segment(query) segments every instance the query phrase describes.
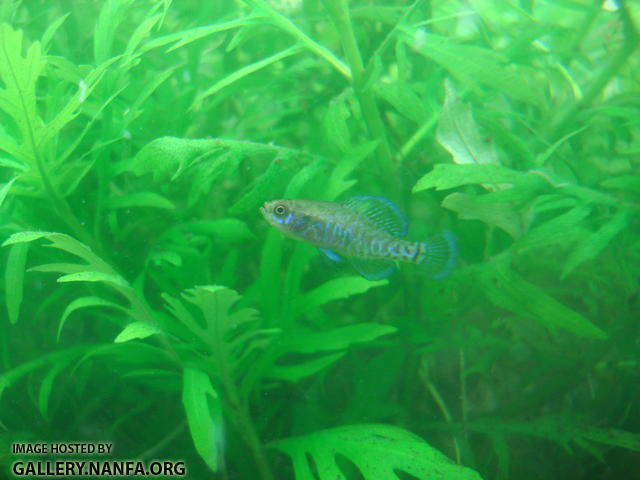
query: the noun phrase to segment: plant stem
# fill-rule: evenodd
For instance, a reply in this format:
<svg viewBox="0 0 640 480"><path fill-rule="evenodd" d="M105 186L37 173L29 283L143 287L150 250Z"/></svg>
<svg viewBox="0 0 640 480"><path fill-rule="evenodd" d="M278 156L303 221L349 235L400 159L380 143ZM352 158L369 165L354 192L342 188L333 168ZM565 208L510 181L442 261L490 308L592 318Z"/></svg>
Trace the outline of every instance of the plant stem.
<svg viewBox="0 0 640 480"><path fill-rule="evenodd" d="M386 135L386 131L373 92L365 87L365 68L353 29L347 0L322 0L329 12L336 27L340 34L343 50L352 73L354 90L360 106L364 120L370 135L375 139L380 141L377 151L378 162L381 174L393 178L392 156Z"/></svg>
<svg viewBox="0 0 640 480"><path fill-rule="evenodd" d="M230 418L235 424L243 440L249 448L261 480L273 480L274 477L267 459L260 439L257 433L249 412L248 402L245 397L241 396L228 360L232 356L229 347L225 343L218 324L216 325L211 339L210 348L212 355L213 370L224 390L225 405L230 413Z"/></svg>
<svg viewBox="0 0 640 480"><path fill-rule="evenodd" d="M351 73L345 64L329 50L325 47L314 40L308 35L298 28L290 19L273 8L270 4L263 0L246 0L246 2L269 16L274 25L291 35L312 52L326 61L348 80L351 80Z"/></svg>
<svg viewBox="0 0 640 480"><path fill-rule="evenodd" d="M623 3L620 9L623 25L624 33L623 37L624 41L621 47L611 59L608 64L604 66L587 87L582 98L557 118L552 127L551 132L551 140L554 141L561 137L566 131L566 127L573 125L574 121L581 110L592 103L606 85L631 56L638 46L638 33L629 14Z"/></svg>

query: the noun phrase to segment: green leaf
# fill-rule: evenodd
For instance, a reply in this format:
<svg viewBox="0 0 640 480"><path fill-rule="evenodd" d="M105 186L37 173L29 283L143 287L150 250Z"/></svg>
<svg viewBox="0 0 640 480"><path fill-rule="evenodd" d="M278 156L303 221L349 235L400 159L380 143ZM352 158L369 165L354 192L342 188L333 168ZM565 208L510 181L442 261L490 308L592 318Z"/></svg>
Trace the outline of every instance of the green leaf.
<svg viewBox="0 0 640 480"><path fill-rule="evenodd" d="M640 194L640 173L635 175L624 175L611 178L606 178L601 181L600 185L606 188L626 190L633 193Z"/></svg>
<svg viewBox="0 0 640 480"><path fill-rule="evenodd" d="M230 215L241 215L252 211L256 211L261 204L267 200L273 199L276 194L281 192L294 173L287 166L282 159L276 157L267 167L263 174L256 178L253 184L229 209Z"/></svg>
<svg viewBox="0 0 640 480"><path fill-rule="evenodd" d="M337 460L338 455L347 459L357 468L364 480L399 480L408 476L421 480L445 479L450 480L481 480L481 476L472 470L456 464L444 455L417 436L405 430L394 426L378 424L365 424L334 428L307 435L274 442L270 446L288 454L292 459L296 480L331 480L348 478ZM398 472L406 474L401 477Z"/></svg>
<svg viewBox="0 0 640 480"><path fill-rule="evenodd" d="M528 421L511 421L494 418L485 418L468 423L468 428L473 431L485 433L493 436L497 434L515 434L541 438L554 442L570 452L570 444L573 442L588 450L589 444L586 442L592 442L604 445L622 448L633 451L640 451L640 434L613 428L605 428L592 426L585 419L581 419L569 414L558 414Z"/></svg>
<svg viewBox="0 0 640 480"><path fill-rule="evenodd" d="M83 296L75 299L67 305L58 325L57 336L56 340L59 342L62 330L69 316L76 311L83 308L96 307L107 307L126 312L126 308L114 302L108 301L100 297L92 296Z"/></svg>
<svg viewBox="0 0 640 480"><path fill-rule="evenodd" d="M402 115L419 125L424 123L429 116L429 112L425 107L422 101L411 88L410 85L403 83L378 83L375 88L376 94L390 104Z"/></svg>
<svg viewBox="0 0 640 480"><path fill-rule="evenodd" d="M311 329L303 327L299 327L290 329L286 336L280 339L278 343L278 347L289 352L293 351L306 354L346 349L354 343L364 343L369 342L383 336L394 333L397 329L392 326L375 323L365 322L356 324L338 327L323 331L315 331Z"/></svg>
<svg viewBox="0 0 640 480"><path fill-rule="evenodd" d="M407 42L418 52L438 63L465 86L477 92L481 92L481 86L488 86L503 94L518 100L537 105L541 100L537 89L528 84L525 80L532 77L532 73L516 66L501 54L486 48L458 43L450 38L425 32L424 30L417 30L413 32L413 38Z"/></svg>
<svg viewBox="0 0 640 480"><path fill-rule="evenodd" d="M191 107L193 109L199 109L203 101L207 98L215 94L219 91L228 86L257 71L290 56L294 55L303 50L298 46L293 46L261 60L252 63L245 66L221 79L205 91L196 96Z"/></svg>
<svg viewBox="0 0 640 480"><path fill-rule="evenodd" d="M612 219L601 227L598 231L592 233L579 242L571 252L567 260L563 269L561 278L565 278L576 268L581 264L586 261L596 257L611 241L614 237L628 225L628 211L624 209L620 209Z"/></svg>
<svg viewBox="0 0 640 480"><path fill-rule="evenodd" d="M579 224L589 215L591 209L583 205L578 205L567 212L557 216L533 228L519 239L511 248L520 253L534 249L538 249L550 246L563 246L584 238L589 232Z"/></svg>
<svg viewBox="0 0 640 480"><path fill-rule="evenodd" d="M473 220L478 220L488 225L497 227L503 230L515 239L521 237L524 231L523 217L508 204L500 203L487 203L479 201L484 196L476 196L459 193L454 193L447 196L442 202L442 206L457 213L460 219Z"/></svg>
<svg viewBox="0 0 640 480"><path fill-rule="evenodd" d="M458 165L448 164L436 164L431 172L425 175L417 182L412 191L415 193L426 189L433 188L437 190L444 190L454 188L465 185L478 184L521 184L540 181L536 177L500 165L488 164L462 164Z"/></svg>
<svg viewBox="0 0 640 480"><path fill-rule="evenodd" d="M583 126L569 133L555 142L550 146L543 152L535 158L534 162L536 166L541 167L545 165L547 161L555 152L560 146L572 137L588 128L588 124L587 126Z"/></svg>
<svg viewBox="0 0 640 480"><path fill-rule="evenodd" d="M114 285L123 288L131 288L129 284L123 278L118 275L111 274L95 271L83 271L80 272L64 275L58 278L57 281L61 283L70 282L102 282Z"/></svg>
<svg viewBox="0 0 640 480"><path fill-rule="evenodd" d="M55 34L70 14L70 12L59 17L48 25L41 38L42 49L46 52L48 49L49 44L51 40L55 35Z"/></svg>
<svg viewBox="0 0 640 480"><path fill-rule="evenodd" d="M220 397L212 385L208 375L201 371L187 367L183 371L183 379L182 402L185 409L189 430L197 452L213 472L217 472L221 466L222 443L224 439L224 429L222 417L222 407Z"/></svg>
<svg viewBox="0 0 640 480"><path fill-rule="evenodd" d="M484 291L489 300L497 306L511 311L524 317L533 319L553 331L564 330L573 334L578 337L596 340L604 340L609 337L604 331L580 314L561 303L537 286L529 283L505 265L493 264L490 268L488 265L481 275Z"/></svg>
<svg viewBox="0 0 640 480"><path fill-rule="evenodd" d="M446 92L445 99L436 133L437 140L445 149L451 153L454 162L460 164L493 164L498 163L497 156L492 144L484 141L474 120L470 106L461 102L452 83L448 80L445 84Z"/></svg>
<svg viewBox="0 0 640 480"><path fill-rule="evenodd" d="M310 310L321 306L331 301L348 298L352 296L366 292L372 288L389 284L387 279L371 281L359 276L353 276L349 277L343 277L330 280L320 286L305 294L297 300L293 309L296 314L304 310Z"/></svg>
<svg viewBox="0 0 640 480"><path fill-rule="evenodd" d="M314 375L335 363L347 353L345 352L337 352L324 355L318 357L288 365L284 365L276 364L271 366L264 374L270 378L294 383L300 380Z"/></svg>
<svg viewBox="0 0 640 480"><path fill-rule="evenodd" d="M221 218L213 220L206 220L190 222L179 225L176 229L182 232L192 234L200 234L210 236L216 239L229 242L240 242L249 239L255 238L255 236L250 230L246 223L236 218Z"/></svg>
<svg viewBox="0 0 640 480"><path fill-rule="evenodd" d="M256 310L248 308L233 308L242 297L235 291L219 285L208 285L185 290L180 301L168 295L163 296L172 315L192 333L184 339L191 342L194 336L199 339L212 356L212 360L216 365L216 372L224 372L228 373L220 380L224 382L234 381L240 386L240 380L244 378L261 349L268 345L278 330L259 328L260 320ZM196 312L189 308L189 304L196 307ZM244 392L248 394L248 387L246 386Z"/></svg>
<svg viewBox="0 0 640 480"><path fill-rule="evenodd" d="M155 334L157 334L161 332L158 327L149 323L139 321L128 324L117 336L114 340L114 343L121 343L136 339L143 339Z"/></svg>
<svg viewBox="0 0 640 480"><path fill-rule="evenodd" d="M0 207L1 207L3 203L13 184L18 177L14 177L9 181L1 186L0 187Z"/></svg>
<svg viewBox="0 0 640 480"><path fill-rule="evenodd" d="M128 8L133 0L107 0L102 6L95 28L94 35L94 58L98 64L104 62L112 56L112 48L116 32L120 24L126 17L128 13Z"/></svg>
<svg viewBox="0 0 640 480"><path fill-rule="evenodd" d="M151 174L155 183L162 184L176 184L176 191L183 195L188 192L188 205L193 206L201 197L210 193L213 183L217 180L226 172L234 171L241 161L252 155L262 153L275 153L278 149L268 145L255 143L220 139L186 139L171 137L162 137L154 140L142 148L134 157L133 161L129 160L123 164L123 170L132 172L139 176Z"/></svg>
<svg viewBox="0 0 640 480"><path fill-rule="evenodd" d="M19 243L12 246L9 253L5 273L5 291L7 308L10 322L14 324L17 322L23 298L23 286L26 261L29 244Z"/></svg>
<svg viewBox="0 0 640 480"><path fill-rule="evenodd" d="M86 345L73 347L49 353L45 353L32 360L28 361L8 370L3 371L0 375L0 398L5 388L9 387L18 380L35 370L44 366L50 367L53 364L67 360L71 360L82 355L91 355L105 346L101 344L98 345Z"/></svg>
<svg viewBox="0 0 640 480"><path fill-rule="evenodd" d="M216 24L197 27L181 31L152 39L144 44L141 50L144 52L173 43L171 47L167 49L167 53L183 47L203 38L217 33L251 24L255 21L254 17L249 16Z"/></svg>
<svg viewBox="0 0 640 480"><path fill-rule="evenodd" d="M363 161L374 153L379 144L379 141L370 141L353 148L343 156L338 164L331 171L324 198L329 201L334 201L346 192L357 183L356 179L346 179Z"/></svg>
<svg viewBox="0 0 640 480"><path fill-rule="evenodd" d="M69 364L72 360L68 359L64 359L55 363L44 378L40 386L38 394L38 407L41 415L47 422L49 419L49 400L55 379Z"/></svg>
<svg viewBox="0 0 640 480"><path fill-rule="evenodd" d="M107 199L105 206L112 209L117 208L149 207L170 210L174 210L175 206L173 203L161 195L153 192L144 191L142 192L137 192Z"/></svg>
<svg viewBox="0 0 640 480"><path fill-rule="evenodd" d="M330 102L329 106L323 120L323 124L326 136L329 142L334 145L343 153L349 150L351 146L351 135L347 124L347 120L350 116L350 112L346 104L344 96L340 96Z"/></svg>

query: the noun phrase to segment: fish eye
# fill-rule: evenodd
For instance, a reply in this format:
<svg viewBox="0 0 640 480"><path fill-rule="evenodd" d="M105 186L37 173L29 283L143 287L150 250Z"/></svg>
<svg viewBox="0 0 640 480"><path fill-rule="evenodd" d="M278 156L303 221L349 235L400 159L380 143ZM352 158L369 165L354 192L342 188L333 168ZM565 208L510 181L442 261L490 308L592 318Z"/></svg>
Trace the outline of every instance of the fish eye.
<svg viewBox="0 0 640 480"><path fill-rule="evenodd" d="M275 206L273 212L274 210L275 215L279 217L284 217L288 212L288 210L286 206L282 204L279 204Z"/></svg>

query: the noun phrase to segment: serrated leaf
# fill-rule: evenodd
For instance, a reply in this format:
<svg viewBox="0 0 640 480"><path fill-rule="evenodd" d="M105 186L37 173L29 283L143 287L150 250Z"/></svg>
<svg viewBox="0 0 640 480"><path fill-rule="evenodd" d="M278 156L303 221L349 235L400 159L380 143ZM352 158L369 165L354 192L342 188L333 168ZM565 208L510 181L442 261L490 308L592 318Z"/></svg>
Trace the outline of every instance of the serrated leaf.
<svg viewBox="0 0 640 480"><path fill-rule="evenodd" d="M209 140L195 140L172 137L160 137L145 145L135 156L132 161L125 163L126 170L140 176L152 173L154 182L164 182L177 179L186 169L206 157L206 153L221 150L216 142Z"/></svg>
<svg viewBox="0 0 640 480"><path fill-rule="evenodd" d="M460 165L444 164L436 164L432 171L420 178L413 188L413 193L432 188L439 190L449 189L465 185L478 184L521 184L537 182L540 180L534 176L499 165L491 164L464 164Z"/></svg>
<svg viewBox="0 0 640 480"><path fill-rule="evenodd" d="M137 339L143 339L155 334L162 332L156 326L146 322L134 322L127 325L117 336L114 340L114 343L121 343Z"/></svg>
<svg viewBox="0 0 640 480"><path fill-rule="evenodd" d="M454 162L460 164L498 164L497 156L492 144L483 141L472 114L470 105L461 102L452 83L448 79L445 83L445 99L436 133L437 140L445 149L451 153Z"/></svg>
<svg viewBox="0 0 640 480"><path fill-rule="evenodd" d="M197 452L213 472L217 472L221 464L220 458L224 433L224 427L222 417L222 406L220 397L206 374L202 371L187 367L183 371L182 403L185 409L189 430Z"/></svg>
<svg viewBox="0 0 640 480"><path fill-rule="evenodd" d="M484 196L476 196L459 193L454 193L447 196L442 202L442 206L457 213L459 218L469 220L478 220L488 225L497 227L503 230L515 239L521 237L524 231L523 221L522 217L511 205L503 203L487 203L479 201Z"/></svg>
<svg viewBox="0 0 640 480"><path fill-rule="evenodd" d="M333 279L326 282L320 286L301 296L297 301L293 309L296 314L304 310L310 310L321 306L331 301L348 298L352 296L366 292L372 288L389 284L387 280L371 281L359 276L351 276Z"/></svg>
<svg viewBox="0 0 640 480"><path fill-rule="evenodd" d="M275 442L269 445L287 454L292 459L296 480L331 480L348 478L337 460L338 454L351 462L359 471L364 480L399 480L407 475L420 480L444 479L449 480L481 480L480 475L472 470L456 464L440 452L412 433L394 426L378 424L363 424L335 428ZM398 472L406 473L401 477ZM312 473L317 471L317 477Z"/></svg>
<svg viewBox="0 0 640 480"><path fill-rule="evenodd" d="M4 87L0 89L0 110L4 110L8 114L14 118L22 138L30 138L28 134L34 129L37 122L41 121L36 105L36 87L37 81L45 65L39 42L30 43L23 57L23 31L14 29L8 24L0 24L0 79Z"/></svg>
<svg viewBox="0 0 640 480"><path fill-rule="evenodd" d="M563 269L561 278L566 278L573 270L586 261L596 257L610 242L614 237L628 225L628 212L621 208L612 219L601 227L598 231L592 233L579 242L571 252L567 260Z"/></svg>
<svg viewBox="0 0 640 480"><path fill-rule="evenodd" d="M15 324L18 319L23 298L23 286L26 261L29 245L28 243L16 243L11 248L8 257L5 272L5 290L6 302L10 323Z"/></svg>

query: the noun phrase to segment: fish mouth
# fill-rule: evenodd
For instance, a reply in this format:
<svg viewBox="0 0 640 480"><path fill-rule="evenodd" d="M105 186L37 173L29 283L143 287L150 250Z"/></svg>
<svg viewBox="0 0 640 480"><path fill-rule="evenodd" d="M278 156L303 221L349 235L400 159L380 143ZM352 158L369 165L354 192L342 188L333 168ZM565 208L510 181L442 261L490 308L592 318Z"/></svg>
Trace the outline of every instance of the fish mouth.
<svg viewBox="0 0 640 480"><path fill-rule="evenodd" d="M259 209L262 215L265 217L267 216L267 212L265 207L263 206L262 205Z"/></svg>

